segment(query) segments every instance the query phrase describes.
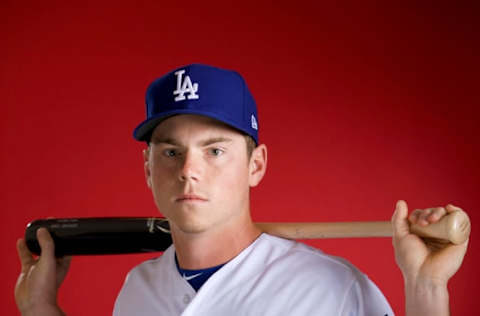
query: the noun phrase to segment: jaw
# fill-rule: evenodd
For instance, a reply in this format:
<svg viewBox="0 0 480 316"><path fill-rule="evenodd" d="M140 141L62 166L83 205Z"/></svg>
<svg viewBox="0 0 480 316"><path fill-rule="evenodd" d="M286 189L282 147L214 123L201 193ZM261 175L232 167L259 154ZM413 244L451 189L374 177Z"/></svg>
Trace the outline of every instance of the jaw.
<svg viewBox="0 0 480 316"><path fill-rule="evenodd" d="M229 220L221 225L213 225L207 228L196 223L191 222L180 227L176 224L171 225L172 237L180 266L185 269L199 269L211 267L228 262L240 253L244 249L250 245L262 232L252 223L249 213L245 213Z"/></svg>

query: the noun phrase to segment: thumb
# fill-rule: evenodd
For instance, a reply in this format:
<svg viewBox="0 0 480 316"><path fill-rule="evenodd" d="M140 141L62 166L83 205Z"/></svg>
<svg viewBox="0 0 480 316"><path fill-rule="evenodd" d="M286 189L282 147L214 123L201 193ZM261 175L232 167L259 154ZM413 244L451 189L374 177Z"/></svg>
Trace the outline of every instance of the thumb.
<svg viewBox="0 0 480 316"><path fill-rule="evenodd" d="M54 242L50 234L46 228L41 227L37 231L37 238L41 249L41 253L40 260L48 262L53 261L54 263L55 259L55 247Z"/></svg>
<svg viewBox="0 0 480 316"><path fill-rule="evenodd" d="M407 217L408 213L408 208L407 204L404 200L400 200L396 202L396 207L392 217L393 237L396 238L401 238L407 236L410 232L409 225Z"/></svg>

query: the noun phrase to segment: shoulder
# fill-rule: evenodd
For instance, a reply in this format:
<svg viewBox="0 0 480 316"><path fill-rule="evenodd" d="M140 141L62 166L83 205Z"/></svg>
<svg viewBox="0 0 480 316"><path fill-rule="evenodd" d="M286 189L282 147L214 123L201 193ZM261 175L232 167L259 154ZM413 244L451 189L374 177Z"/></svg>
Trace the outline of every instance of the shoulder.
<svg viewBox="0 0 480 316"><path fill-rule="evenodd" d="M270 246L269 256L270 256L264 272L269 273L279 280L286 279L290 284L293 282L299 286L314 287L317 289L328 288L328 291L345 294L350 291L368 289L372 287L376 287L372 281L361 271L346 259L328 254L318 249L314 248L302 243L268 235L265 235L265 241L269 246L265 248L266 252Z"/></svg>
<svg viewBox="0 0 480 316"><path fill-rule="evenodd" d="M175 267L175 264L170 263L170 257L174 255L170 253L175 250L169 248L159 257L144 261L133 268L128 272L121 290L117 298L117 302L124 302L141 301L145 299L141 297L147 297L157 292L162 291L162 287L166 284L172 284L171 279L177 275L171 272L171 266Z"/></svg>
<svg viewBox="0 0 480 316"><path fill-rule="evenodd" d="M114 315L136 315L140 309L142 315L173 315L180 314L185 307L185 304L181 302L186 292L193 296L193 288L186 282L184 282L180 275L176 273L176 268L174 260L174 250L171 246L159 257L144 261L130 270L118 295L114 307Z"/></svg>
<svg viewBox="0 0 480 316"><path fill-rule="evenodd" d="M142 262L131 269L128 273L125 282L127 283L132 281L139 282L151 282L159 278L164 273L169 274L174 261L173 257L174 255L174 251L173 247L170 247L160 256Z"/></svg>
<svg viewBox="0 0 480 316"><path fill-rule="evenodd" d="M351 263L345 259L327 254L322 251L305 244L268 235L264 235L262 241L265 245L263 250L269 258L266 262L263 278L269 280L271 288L275 288L277 294L285 292L290 299L298 296L298 304L304 304L304 298L310 298L312 303L320 299L327 305L331 307L335 306L342 311L358 310L373 311L378 315L377 311L387 311L380 315L393 315L386 299L378 288L367 276ZM359 315L369 315L367 312Z"/></svg>
<svg viewBox="0 0 480 316"><path fill-rule="evenodd" d="M300 310L304 314L337 315L370 315L361 311L375 311L372 315L391 315L388 303L373 282L364 274L347 260L326 254L322 251L298 242L277 237L266 234L262 234L238 259L226 265L222 275L222 281L228 280L228 283L220 282L226 291L234 290L242 296L247 298L248 303L269 312L274 305L278 314L295 314ZM376 311L387 311L381 314Z"/></svg>
<svg viewBox="0 0 480 316"><path fill-rule="evenodd" d="M285 268L295 269L296 273L318 275L324 279L329 276L337 280L340 277L350 280L363 276L363 273L358 270L355 266L345 259L327 254L320 250L302 243L265 234L265 243L270 246L265 247L265 251L269 248L273 261L272 259L271 266L285 266Z"/></svg>

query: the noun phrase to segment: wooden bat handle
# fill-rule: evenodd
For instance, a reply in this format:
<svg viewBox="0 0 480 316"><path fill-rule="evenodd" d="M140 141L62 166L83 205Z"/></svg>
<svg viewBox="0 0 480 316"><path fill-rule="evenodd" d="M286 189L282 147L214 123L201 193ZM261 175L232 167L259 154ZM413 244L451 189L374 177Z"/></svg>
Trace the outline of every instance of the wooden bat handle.
<svg viewBox="0 0 480 316"><path fill-rule="evenodd" d="M371 222L332 222L328 223L324 222L313 223L255 223L263 231L270 234L289 239L311 239L334 238L371 237L391 237L393 232L391 222L387 221L375 221ZM467 214L462 211L456 211L446 215L439 221L428 226L412 225L410 227L411 232L422 237L439 239L456 244L462 243L468 239L470 234L470 221Z"/></svg>

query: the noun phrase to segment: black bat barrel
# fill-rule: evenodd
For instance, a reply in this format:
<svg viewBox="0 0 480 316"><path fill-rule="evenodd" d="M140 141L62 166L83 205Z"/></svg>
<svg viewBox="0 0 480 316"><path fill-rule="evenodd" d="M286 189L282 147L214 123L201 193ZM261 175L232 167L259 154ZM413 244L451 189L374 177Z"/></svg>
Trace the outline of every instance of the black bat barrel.
<svg viewBox="0 0 480 316"><path fill-rule="evenodd" d="M163 218L131 217L104 217L102 218L83 218L39 219L28 224L25 233L25 238L27 246L32 253L39 255L41 251L36 235L37 228L44 227L48 229L55 243L55 256L60 257L66 255L94 255L138 253L163 251L172 244L168 221Z"/></svg>

